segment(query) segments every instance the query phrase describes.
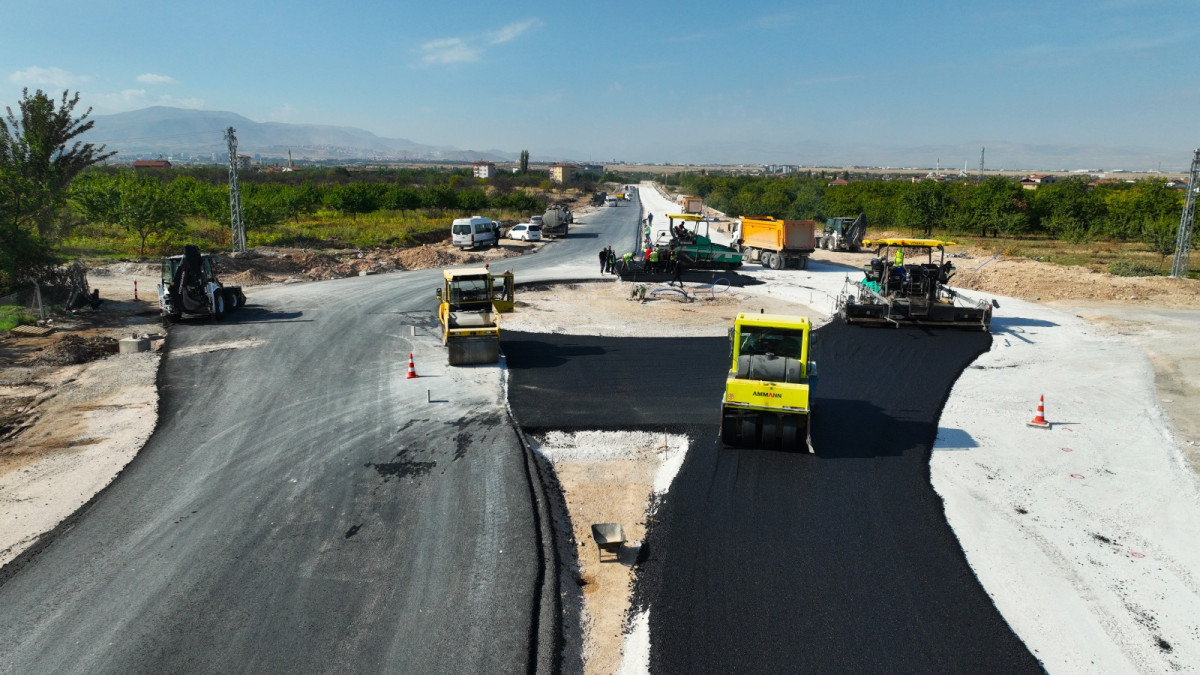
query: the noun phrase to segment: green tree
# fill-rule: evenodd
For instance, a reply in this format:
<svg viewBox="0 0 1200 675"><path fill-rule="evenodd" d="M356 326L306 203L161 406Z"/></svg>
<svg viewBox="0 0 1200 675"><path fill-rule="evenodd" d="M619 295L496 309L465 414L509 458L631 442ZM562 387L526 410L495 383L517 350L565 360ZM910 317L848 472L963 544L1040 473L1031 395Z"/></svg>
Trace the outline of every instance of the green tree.
<svg viewBox="0 0 1200 675"><path fill-rule="evenodd" d="M420 208L422 202L420 192L413 188L405 186L394 185L388 189L384 196L382 203L383 208L394 210L414 210Z"/></svg>
<svg viewBox="0 0 1200 675"><path fill-rule="evenodd" d="M465 189L457 193L457 205L460 209L473 212L481 210L488 206L488 198L486 194L482 189Z"/></svg>
<svg viewBox="0 0 1200 675"><path fill-rule="evenodd" d="M978 186L971 187L964 199L964 212L961 219L965 229L977 232L981 236L987 237L989 230L994 237L999 233L1009 235L1022 233L1028 226L1028 218L1025 212L1024 191L1019 183L1003 176L991 176Z"/></svg>
<svg viewBox="0 0 1200 675"><path fill-rule="evenodd" d="M1105 212L1104 202L1091 190L1083 180L1072 178L1056 183L1041 185L1032 194L1031 204L1034 215L1039 218L1042 227L1058 238L1075 243L1086 241L1099 231L1104 220Z"/></svg>
<svg viewBox="0 0 1200 675"><path fill-rule="evenodd" d="M177 194L157 178L126 172L111 181L88 181L73 191L72 198L84 219L94 223L105 223L118 226L138 238L138 258L144 258L148 240L164 245L168 244L171 235L183 228L183 209Z"/></svg>
<svg viewBox="0 0 1200 675"><path fill-rule="evenodd" d="M522 175L528 173L529 167L529 154L528 150L523 149L520 154L519 167L519 171Z"/></svg>
<svg viewBox="0 0 1200 675"><path fill-rule="evenodd" d="M0 119L0 287L10 287L36 275L56 261L47 238L59 209L64 205L71 182L82 170L116 154L75 139L91 129L94 123L86 120L92 109L76 117L74 112L79 100L78 92L72 97L66 90L58 104L40 89L32 95L24 88L18 114L8 107L6 120Z"/></svg>
<svg viewBox="0 0 1200 675"><path fill-rule="evenodd" d="M358 213L367 213L377 210L380 205L382 194L381 185L361 182L354 182L333 187L325 194L325 204L344 213L349 213L354 221Z"/></svg>
<svg viewBox="0 0 1200 675"><path fill-rule="evenodd" d="M900 212L902 224L919 231L927 237L932 235L933 228L941 222L946 214L946 192L944 184L936 181L927 180L911 185L902 198Z"/></svg>
<svg viewBox="0 0 1200 675"><path fill-rule="evenodd" d="M1164 265L1166 256L1175 254L1179 225L1179 218L1170 216L1160 216L1146 221L1143 229L1141 238L1151 251L1160 254L1160 268Z"/></svg>

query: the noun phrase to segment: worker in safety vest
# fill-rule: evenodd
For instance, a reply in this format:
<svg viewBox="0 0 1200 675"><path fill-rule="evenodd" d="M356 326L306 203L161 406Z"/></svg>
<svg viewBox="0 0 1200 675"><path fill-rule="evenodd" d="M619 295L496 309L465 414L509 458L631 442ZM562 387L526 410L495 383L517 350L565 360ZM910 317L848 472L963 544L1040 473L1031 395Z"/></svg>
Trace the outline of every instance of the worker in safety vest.
<svg viewBox="0 0 1200 675"><path fill-rule="evenodd" d="M651 250L649 259L650 263L650 267L652 271L657 271L658 268L659 256L658 250L656 248Z"/></svg>
<svg viewBox="0 0 1200 675"><path fill-rule="evenodd" d="M894 267L898 272L901 285L907 285L907 271L904 266L903 257L903 251L902 247L897 247L894 256Z"/></svg>

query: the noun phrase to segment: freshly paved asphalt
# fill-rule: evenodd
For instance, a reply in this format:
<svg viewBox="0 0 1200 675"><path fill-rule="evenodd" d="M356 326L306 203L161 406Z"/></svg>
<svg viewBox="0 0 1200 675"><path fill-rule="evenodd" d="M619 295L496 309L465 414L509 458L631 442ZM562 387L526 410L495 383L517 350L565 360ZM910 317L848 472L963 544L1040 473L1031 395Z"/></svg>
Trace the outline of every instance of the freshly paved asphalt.
<svg viewBox="0 0 1200 675"><path fill-rule="evenodd" d="M424 386L405 386L406 356L423 345L445 362L435 337L413 344L408 326L430 322L439 269L249 290L250 306L223 322L191 321L172 328L159 378L159 426L141 453L109 488L24 555L0 570L0 672L511 672L556 670L555 574L550 573L539 484L494 392L439 406L429 405ZM638 217L637 204L601 211L534 255L504 261L523 280L555 277L572 260L594 260L600 247L628 242ZM186 353L237 340L259 340L257 346Z"/></svg>
<svg viewBox="0 0 1200 675"><path fill-rule="evenodd" d="M820 372L812 424L816 455L724 449L716 437L728 344L722 339L636 339L509 335L510 400L518 420L531 427L680 429L690 434L694 444L667 497L655 513L635 587L635 604L650 611L653 672L1040 672L1037 662L1006 624L970 570L929 481L928 460L941 408L959 372L991 344L988 334L862 328L833 323L815 332L814 353Z"/></svg>

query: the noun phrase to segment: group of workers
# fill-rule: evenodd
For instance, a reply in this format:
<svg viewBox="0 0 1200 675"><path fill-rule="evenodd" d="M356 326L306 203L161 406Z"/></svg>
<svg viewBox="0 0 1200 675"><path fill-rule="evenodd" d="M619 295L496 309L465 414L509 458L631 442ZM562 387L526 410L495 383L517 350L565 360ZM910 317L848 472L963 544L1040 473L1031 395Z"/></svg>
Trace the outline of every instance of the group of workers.
<svg viewBox="0 0 1200 675"><path fill-rule="evenodd" d="M619 259L611 246L607 246L599 252L600 269L601 273L614 273L627 272L633 269L635 254L641 264L641 271L649 273L671 272L673 275L670 284L678 282L682 285L681 275L686 268L686 264L683 258L674 251L647 245L643 250L636 253L632 252L625 252Z"/></svg>
<svg viewBox="0 0 1200 675"><path fill-rule="evenodd" d="M677 282L682 286L681 276L686 267L686 261L670 248L655 247L651 238L652 233L653 213L648 213L646 217L640 221L644 242L642 250L634 252L627 252L619 257L610 245L600 250L598 255L601 273L617 274L634 270L634 265L640 262L640 271L650 273L670 272L674 275L669 283L673 285ZM681 224L676 228L671 228L672 239L677 241L684 240L688 233Z"/></svg>

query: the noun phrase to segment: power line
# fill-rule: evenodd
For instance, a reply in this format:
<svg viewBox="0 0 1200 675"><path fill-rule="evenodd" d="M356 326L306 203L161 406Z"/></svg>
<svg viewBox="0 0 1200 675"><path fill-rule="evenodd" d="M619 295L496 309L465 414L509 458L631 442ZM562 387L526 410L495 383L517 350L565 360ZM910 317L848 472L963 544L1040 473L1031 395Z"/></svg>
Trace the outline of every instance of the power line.
<svg viewBox="0 0 1200 675"><path fill-rule="evenodd" d="M224 133L228 144L229 162L229 192L231 215L232 241L232 251L237 252L246 252L246 243L237 173L237 141L234 128L229 126Z"/></svg>
<svg viewBox="0 0 1200 675"><path fill-rule="evenodd" d="M1182 279L1187 278L1190 262L1190 251L1192 247L1192 238L1196 195L1198 188L1197 182L1200 175L1200 149L1195 149L1191 166L1184 209L1180 221L1171 275Z"/></svg>

